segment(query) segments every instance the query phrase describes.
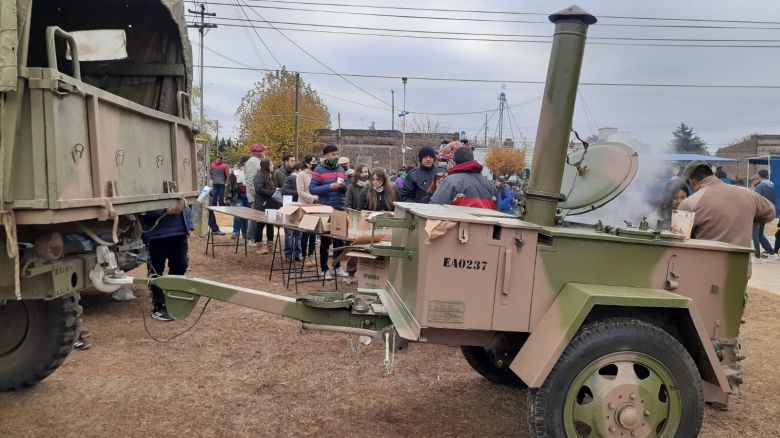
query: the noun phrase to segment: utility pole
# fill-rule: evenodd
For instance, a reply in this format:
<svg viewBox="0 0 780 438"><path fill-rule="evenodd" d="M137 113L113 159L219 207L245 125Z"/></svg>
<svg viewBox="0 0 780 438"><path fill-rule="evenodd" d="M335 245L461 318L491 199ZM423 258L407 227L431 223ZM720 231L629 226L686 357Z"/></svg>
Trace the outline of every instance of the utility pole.
<svg viewBox="0 0 780 438"><path fill-rule="evenodd" d="M391 89L391 130L394 130L394 120L395 116L394 99L394 91L395 90Z"/></svg>
<svg viewBox="0 0 780 438"><path fill-rule="evenodd" d="M215 139L215 156L220 154L219 145L219 120L216 120L215 123L216 132Z"/></svg>
<svg viewBox="0 0 780 438"><path fill-rule="evenodd" d="M342 143L341 124L340 113L337 113L338 121L338 145L340 152L342 148Z"/></svg>
<svg viewBox="0 0 780 438"><path fill-rule="evenodd" d="M406 145L405 141L406 127L406 117L408 113L405 108L406 108L406 91L407 77L402 77L403 89L403 108L402 113L403 117L402 148L402 165L405 166L405 161Z"/></svg>
<svg viewBox="0 0 780 438"><path fill-rule="evenodd" d="M504 113L506 102L506 96L504 91L502 91L499 96L500 106L499 110L498 133L499 140L503 145L503 127Z"/></svg>
<svg viewBox="0 0 780 438"><path fill-rule="evenodd" d="M300 117L299 105L300 93L300 73L296 72L295 107L295 151L296 161L300 161L299 150L299 139Z"/></svg>
<svg viewBox="0 0 780 438"><path fill-rule="evenodd" d="M484 141L485 147L489 147L488 142L487 144L487 139L488 121L488 116L486 112L485 116L484 135Z"/></svg>
<svg viewBox="0 0 780 438"><path fill-rule="evenodd" d="M205 11L205 3L200 3L200 10L194 10L188 9L189 14L200 14L200 23L188 24L188 27L199 29L200 41L199 45L200 49L200 99L200 130L205 133L204 96L204 41L205 29L216 28L216 24L205 22L205 16L216 17L216 13L209 13ZM205 181L201 181L204 185L208 183L209 151L208 147L204 142L203 149L204 161L203 159ZM196 210L194 213L196 217L200 215L202 219L200 234L204 234L208 226L205 219L208 216L202 213L200 206L196 204Z"/></svg>

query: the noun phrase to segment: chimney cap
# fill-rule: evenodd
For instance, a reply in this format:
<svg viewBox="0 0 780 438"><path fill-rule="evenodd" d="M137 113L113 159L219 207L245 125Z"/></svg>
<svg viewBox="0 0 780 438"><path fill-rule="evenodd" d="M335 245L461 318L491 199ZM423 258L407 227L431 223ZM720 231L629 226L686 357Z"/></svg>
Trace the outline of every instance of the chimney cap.
<svg viewBox="0 0 780 438"><path fill-rule="evenodd" d="M579 21L589 25L595 24L597 22L597 18L582 9L576 5L571 6L553 14L548 17L552 23L556 23L559 21Z"/></svg>

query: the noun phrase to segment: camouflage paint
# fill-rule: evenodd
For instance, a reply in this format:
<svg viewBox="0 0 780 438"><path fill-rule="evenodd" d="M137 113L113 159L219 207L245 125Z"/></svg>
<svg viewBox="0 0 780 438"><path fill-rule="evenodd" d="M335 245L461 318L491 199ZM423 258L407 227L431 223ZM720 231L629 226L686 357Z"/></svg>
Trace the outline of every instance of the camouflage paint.
<svg viewBox="0 0 780 438"><path fill-rule="evenodd" d="M393 325L388 315L376 314L369 310L363 312L357 311L355 307L323 307L315 305L308 305L302 300L256 290L229 285L204 279L188 278L184 276L167 275L150 279L144 278L134 278L135 284L146 285L155 285L164 291L168 312L176 319L184 319L191 313L201 296L210 298L283 316L300 321L321 325L357 328L378 331Z"/></svg>

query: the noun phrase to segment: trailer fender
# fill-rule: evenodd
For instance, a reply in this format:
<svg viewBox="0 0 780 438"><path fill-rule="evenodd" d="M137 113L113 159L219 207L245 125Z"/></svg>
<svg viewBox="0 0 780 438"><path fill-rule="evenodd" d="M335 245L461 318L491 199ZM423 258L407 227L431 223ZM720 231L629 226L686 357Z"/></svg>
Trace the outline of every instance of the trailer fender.
<svg viewBox="0 0 780 438"><path fill-rule="evenodd" d="M687 297L660 289L568 283L563 289L537 325L509 367L531 388L541 387L562 353L595 306L619 306L629 308L653 308L686 309L703 347L717 381L717 386L727 395L731 390L699 313L693 300Z"/></svg>

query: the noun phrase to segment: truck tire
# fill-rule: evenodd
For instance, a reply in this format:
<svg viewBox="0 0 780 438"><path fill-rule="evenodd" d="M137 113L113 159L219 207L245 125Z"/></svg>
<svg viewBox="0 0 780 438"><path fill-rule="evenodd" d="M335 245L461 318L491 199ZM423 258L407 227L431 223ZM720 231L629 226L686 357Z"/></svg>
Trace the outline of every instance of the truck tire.
<svg viewBox="0 0 780 438"><path fill-rule="evenodd" d="M461 346L462 353L469 365L478 373L490 382L497 384L510 386L522 389L527 387L523 381L510 369L508 364L504 367L499 367L495 365L491 359L490 354L485 348L476 346Z"/></svg>
<svg viewBox="0 0 780 438"><path fill-rule="evenodd" d="M76 294L54 300L8 300L0 305L0 391L12 391L32 386L49 375L62 364L69 353L78 335L78 320L83 310L79 303L80 295Z"/></svg>
<svg viewBox="0 0 780 438"><path fill-rule="evenodd" d="M696 437L702 424L704 405L700 373L690 355L676 338L655 325L629 318L612 318L593 322L580 329L563 353L541 388L529 392L528 406L531 435L537 437L590 437L623 436Z"/></svg>

